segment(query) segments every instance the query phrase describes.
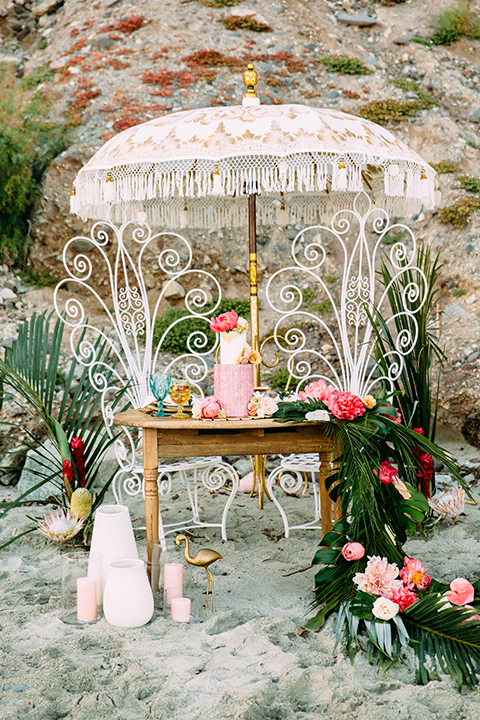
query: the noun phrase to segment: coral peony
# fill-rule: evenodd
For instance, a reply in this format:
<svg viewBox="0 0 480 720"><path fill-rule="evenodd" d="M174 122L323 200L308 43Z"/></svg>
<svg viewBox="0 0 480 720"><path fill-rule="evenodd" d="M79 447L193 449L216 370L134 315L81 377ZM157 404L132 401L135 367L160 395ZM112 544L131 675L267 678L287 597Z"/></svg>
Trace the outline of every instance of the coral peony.
<svg viewBox="0 0 480 720"><path fill-rule="evenodd" d="M363 398L363 403L366 409L368 409L368 410L372 409L376 406L376 402L375 398L371 395L368 395Z"/></svg>
<svg viewBox="0 0 480 720"><path fill-rule="evenodd" d="M238 321L238 314L233 310L225 313L221 314L216 318L211 319L210 329L214 332L227 332L236 328Z"/></svg>
<svg viewBox="0 0 480 720"><path fill-rule="evenodd" d="M425 589L430 585L431 579L426 573L426 568L422 565L420 560L412 558L404 557L404 567L400 570L399 574L402 579L405 586L414 586L418 589Z"/></svg>
<svg viewBox="0 0 480 720"><path fill-rule="evenodd" d="M399 605L387 597L381 596L373 603L373 615L379 619L384 620L389 620L394 617L398 613L399 609Z"/></svg>
<svg viewBox="0 0 480 720"><path fill-rule="evenodd" d="M397 603L401 612L408 607L416 602L418 598L414 592L410 588L403 586L397 590L393 590L391 594L391 598L393 602Z"/></svg>
<svg viewBox="0 0 480 720"><path fill-rule="evenodd" d="M397 578L399 571L397 565L393 563L389 564L386 557L381 558L377 556L370 556L364 573L357 573L353 578L353 582L357 585L359 590L375 595L383 595L390 598L392 591L402 588L402 581Z"/></svg>
<svg viewBox="0 0 480 720"><path fill-rule="evenodd" d="M357 396L349 392L333 393L325 402L331 413L337 418L342 419L351 420L364 414L365 412L365 407L361 399Z"/></svg>
<svg viewBox="0 0 480 720"><path fill-rule="evenodd" d="M332 394L336 392L333 386L328 386L324 380L320 379L313 382L306 386L304 391L300 391L298 394L300 399L305 402L310 398L316 400L322 401L326 404Z"/></svg>
<svg viewBox="0 0 480 720"><path fill-rule="evenodd" d="M445 592L445 595L450 603L457 606L461 606L472 602L474 598L474 587L470 582L463 578L455 578L450 584L450 590Z"/></svg>
<svg viewBox="0 0 480 720"><path fill-rule="evenodd" d="M341 551L344 558L348 561L355 561L361 559L365 554L365 550L362 544L357 542L351 542L344 545Z"/></svg>
<svg viewBox="0 0 480 720"><path fill-rule="evenodd" d="M380 479L383 484L388 484L392 483L394 476L398 474L398 470L394 467L387 461L383 461L380 465L380 476L375 469L371 471Z"/></svg>

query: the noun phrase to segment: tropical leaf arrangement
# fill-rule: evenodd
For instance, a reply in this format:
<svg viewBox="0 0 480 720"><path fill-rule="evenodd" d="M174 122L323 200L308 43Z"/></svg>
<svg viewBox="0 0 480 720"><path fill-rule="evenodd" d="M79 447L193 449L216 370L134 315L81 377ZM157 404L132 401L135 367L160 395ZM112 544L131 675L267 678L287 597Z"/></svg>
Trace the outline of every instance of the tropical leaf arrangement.
<svg viewBox="0 0 480 720"><path fill-rule="evenodd" d="M387 396L360 398L349 392L339 392L320 379L307 386L304 391L281 402L272 419L282 422L321 421L332 440L336 464L325 485L333 502L338 501L343 515L321 539L312 564L320 566L315 578L315 597L312 608L318 611L306 626L314 631L320 629L329 613L337 611L337 640L352 660L357 650L363 647L371 663L375 660L386 665L402 660L407 650L413 650L416 661L416 680L420 685L438 677L438 670L450 675L460 687L477 685L476 669L480 668L480 580L472 584L463 578L455 578L449 587L430 578L420 560L404 556L403 545L429 512L427 497L417 489L428 490L418 481L422 475L421 459L427 454L441 461L458 482L462 492L468 492L453 458L415 429L407 426Z"/></svg>
<svg viewBox="0 0 480 720"><path fill-rule="evenodd" d="M50 452L48 445L41 444L36 434L15 423L1 421L4 431L14 435L17 428L23 432L26 450L34 450L39 482L14 501L3 504L0 509L0 521L15 507L31 502L30 496L39 488L49 482L57 489L48 500L59 508L39 522L39 518L29 518L35 523L24 532L13 537L1 547L8 545L22 536L38 529L47 537L56 542L65 542L83 531L83 540L87 542L91 531L91 515L102 501L113 479L112 474L96 492L93 486L103 459L114 438L105 425L101 410L102 396L89 380L89 367L80 365L80 372L74 355L64 382L65 388L61 402L55 402L56 384L65 324L58 318L51 333L50 316L33 314L31 318L20 326L18 337L0 362L0 408L2 407L4 394L8 391L13 400L22 410L27 409L36 419L55 450ZM106 345L99 340L91 347L95 357L106 357ZM117 406L122 394L120 390L111 404ZM8 470L21 471L20 467L9 466ZM85 339L81 335L79 344Z"/></svg>

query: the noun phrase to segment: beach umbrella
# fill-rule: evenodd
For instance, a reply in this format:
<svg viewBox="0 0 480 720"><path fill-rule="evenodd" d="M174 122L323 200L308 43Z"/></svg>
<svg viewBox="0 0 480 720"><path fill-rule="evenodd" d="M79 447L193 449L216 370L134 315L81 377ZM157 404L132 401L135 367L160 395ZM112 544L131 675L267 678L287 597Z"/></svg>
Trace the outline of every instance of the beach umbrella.
<svg viewBox="0 0 480 720"><path fill-rule="evenodd" d="M335 212L352 206L359 192L365 192L375 207L385 209L389 214L406 215L434 205L436 172L422 158L384 128L369 121L337 110L315 108L297 104L262 105L256 94L257 74L250 63L244 74L246 93L241 106L202 108L171 113L125 130L105 143L78 173L72 188L71 211L81 217L116 222L137 218L155 226L219 229L248 226L252 347L259 351L259 332L257 286L257 225L316 224ZM260 367L255 365L255 384L260 386Z"/></svg>

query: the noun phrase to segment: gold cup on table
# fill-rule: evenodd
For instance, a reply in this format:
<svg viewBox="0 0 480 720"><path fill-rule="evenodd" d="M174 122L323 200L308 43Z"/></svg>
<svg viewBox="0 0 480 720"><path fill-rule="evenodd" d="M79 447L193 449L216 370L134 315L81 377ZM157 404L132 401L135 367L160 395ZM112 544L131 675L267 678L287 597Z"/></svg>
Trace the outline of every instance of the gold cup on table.
<svg viewBox="0 0 480 720"><path fill-rule="evenodd" d="M178 412L172 415L173 418L186 418L190 417L188 414L183 412L183 406L190 398L190 390L189 381L182 379L173 379L170 390L170 397L173 402L178 405Z"/></svg>

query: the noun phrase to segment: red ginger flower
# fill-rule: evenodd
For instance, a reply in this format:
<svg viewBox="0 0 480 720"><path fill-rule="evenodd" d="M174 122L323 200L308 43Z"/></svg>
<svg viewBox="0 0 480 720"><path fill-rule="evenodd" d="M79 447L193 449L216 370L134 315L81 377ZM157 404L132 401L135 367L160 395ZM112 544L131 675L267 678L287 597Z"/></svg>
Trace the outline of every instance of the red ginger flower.
<svg viewBox="0 0 480 720"><path fill-rule="evenodd" d="M73 438L70 442L70 446L78 476L80 487L85 487L86 482L85 469L85 461L84 456L85 446L83 440L78 436Z"/></svg>
<svg viewBox="0 0 480 720"><path fill-rule="evenodd" d="M74 473L73 468L69 460L63 460L62 476L65 490L69 502L73 493L74 481Z"/></svg>
<svg viewBox="0 0 480 720"><path fill-rule="evenodd" d="M337 418L342 419L351 420L364 414L366 410L362 400L357 396L349 392L342 392L340 393L333 393L329 398L324 401L332 414Z"/></svg>

